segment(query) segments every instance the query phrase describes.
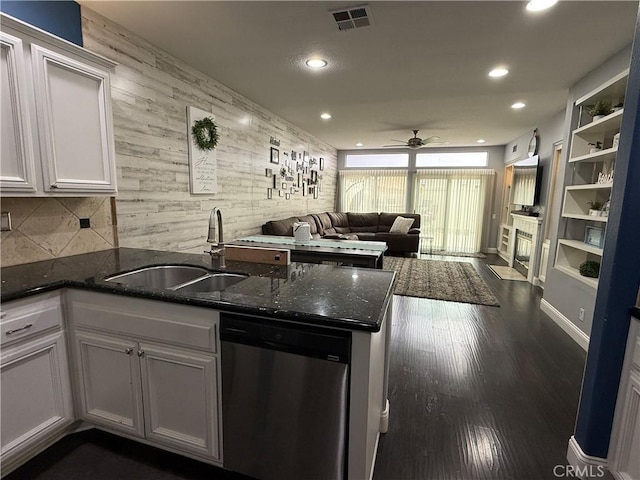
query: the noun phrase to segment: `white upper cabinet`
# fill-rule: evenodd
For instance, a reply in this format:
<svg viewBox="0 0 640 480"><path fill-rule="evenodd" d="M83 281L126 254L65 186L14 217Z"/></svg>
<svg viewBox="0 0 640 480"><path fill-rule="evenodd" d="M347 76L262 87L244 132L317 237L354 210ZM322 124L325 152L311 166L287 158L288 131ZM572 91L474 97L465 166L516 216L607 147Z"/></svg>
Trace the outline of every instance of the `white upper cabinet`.
<svg viewBox="0 0 640 480"><path fill-rule="evenodd" d="M0 167L0 186L3 192L19 191L24 192L36 192L35 170L29 122L28 99L28 85L26 80L23 50L23 42L18 38L0 31L1 60L0 71L1 95L0 108L1 112Z"/></svg>
<svg viewBox="0 0 640 480"><path fill-rule="evenodd" d="M116 193L116 177L109 73L115 64L86 50L12 18L2 14L2 156L1 187L3 196L47 196L56 195L90 196Z"/></svg>

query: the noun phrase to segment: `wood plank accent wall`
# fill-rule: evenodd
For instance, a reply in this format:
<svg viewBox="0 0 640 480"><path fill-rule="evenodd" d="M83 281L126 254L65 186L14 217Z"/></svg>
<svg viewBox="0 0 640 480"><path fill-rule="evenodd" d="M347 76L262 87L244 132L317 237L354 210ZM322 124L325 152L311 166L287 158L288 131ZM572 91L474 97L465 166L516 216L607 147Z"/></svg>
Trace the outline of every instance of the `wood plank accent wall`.
<svg viewBox="0 0 640 480"><path fill-rule="evenodd" d="M226 241L258 233L264 221L297 215L335 210L337 175L337 151L293 125L123 28L83 6L82 11L84 47L119 63L111 77L118 184L117 211L119 246L191 252L198 253L205 249L209 210L215 206L222 209ZM189 195L186 108L189 104L215 114L220 136L217 152L219 191L211 196ZM265 176L265 168L279 168L269 161L271 135L280 141L280 163L286 158L283 152L308 150L312 156L325 158L321 193L318 199L298 193L287 200L274 191L273 199L267 199L266 191L274 181Z"/></svg>

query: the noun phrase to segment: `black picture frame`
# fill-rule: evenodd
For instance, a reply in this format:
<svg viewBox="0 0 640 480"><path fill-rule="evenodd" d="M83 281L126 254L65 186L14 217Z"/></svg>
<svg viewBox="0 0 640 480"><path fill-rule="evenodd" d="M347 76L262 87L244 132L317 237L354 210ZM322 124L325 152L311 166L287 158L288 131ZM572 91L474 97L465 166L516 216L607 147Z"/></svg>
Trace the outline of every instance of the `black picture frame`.
<svg viewBox="0 0 640 480"><path fill-rule="evenodd" d="M278 175L274 174L273 177L273 188L276 189L278 188Z"/></svg>
<svg viewBox="0 0 640 480"><path fill-rule="evenodd" d="M272 199L272 192L273 192L272 188L267 188L267 199Z"/></svg>
<svg viewBox="0 0 640 480"><path fill-rule="evenodd" d="M305 151L303 151L303 162L305 163L309 163L310 159L310 155L309 152Z"/></svg>
<svg viewBox="0 0 640 480"><path fill-rule="evenodd" d="M271 147L270 148L270 163L277 164L279 164L279 151L277 148Z"/></svg>
<svg viewBox="0 0 640 480"><path fill-rule="evenodd" d="M325 158L321 157L319 159L319 169L322 171L324 171L324 159Z"/></svg>

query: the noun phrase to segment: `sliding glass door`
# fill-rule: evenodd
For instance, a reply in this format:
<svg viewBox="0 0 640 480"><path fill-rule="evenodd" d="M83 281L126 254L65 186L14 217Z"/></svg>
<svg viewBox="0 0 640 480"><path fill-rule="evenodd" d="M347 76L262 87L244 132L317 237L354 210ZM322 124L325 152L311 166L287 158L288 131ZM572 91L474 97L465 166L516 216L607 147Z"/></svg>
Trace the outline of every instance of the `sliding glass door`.
<svg viewBox="0 0 640 480"><path fill-rule="evenodd" d="M421 214L421 249L423 254L430 250L463 253L475 253L481 251L481 245L485 208L488 200L493 170L483 169L427 169L418 171L414 176L412 211Z"/></svg>

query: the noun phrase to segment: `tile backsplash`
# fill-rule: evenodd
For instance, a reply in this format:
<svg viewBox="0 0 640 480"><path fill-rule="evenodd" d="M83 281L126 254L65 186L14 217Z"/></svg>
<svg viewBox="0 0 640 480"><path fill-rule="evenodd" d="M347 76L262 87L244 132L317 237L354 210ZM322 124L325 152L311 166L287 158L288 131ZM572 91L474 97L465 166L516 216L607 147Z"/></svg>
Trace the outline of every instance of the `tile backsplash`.
<svg viewBox="0 0 640 480"><path fill-rule="evenodd" d="M2 211L11 212L12 231L1 231L0 249L1 266L7 266L108 249L117 246L116 228L112 211L112 199L105 197L67 198L19 198L3 198L0 203ZM90 228L80 228L80 218L89 220Z"/></svg>

